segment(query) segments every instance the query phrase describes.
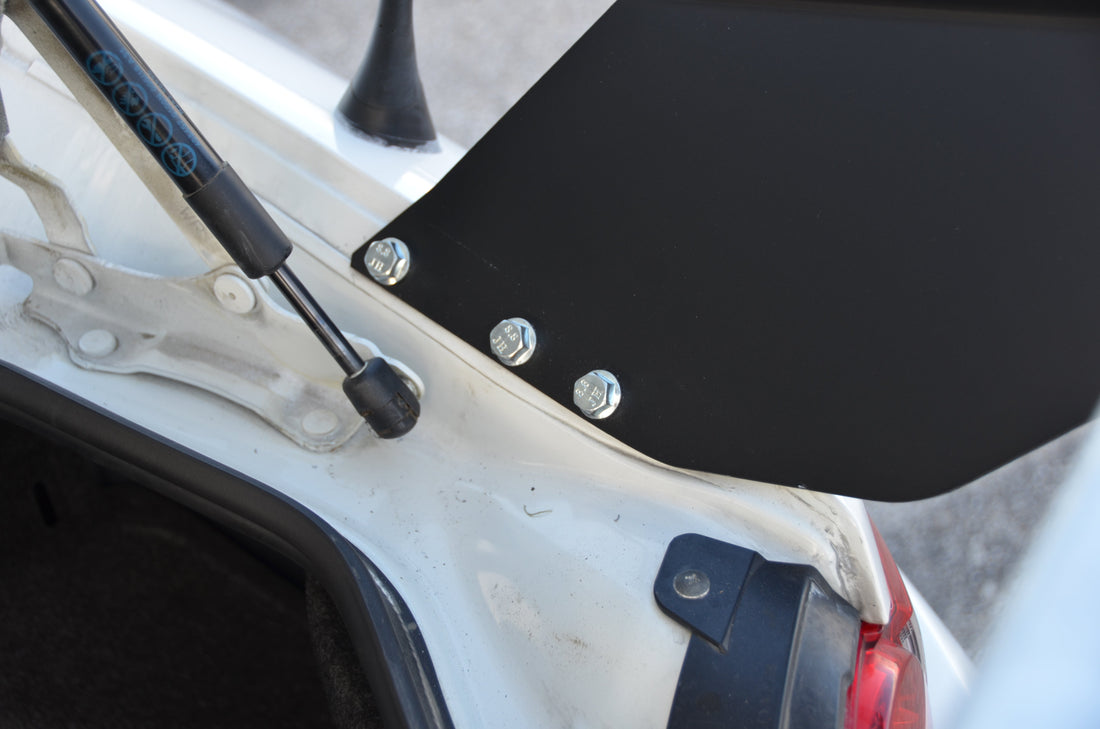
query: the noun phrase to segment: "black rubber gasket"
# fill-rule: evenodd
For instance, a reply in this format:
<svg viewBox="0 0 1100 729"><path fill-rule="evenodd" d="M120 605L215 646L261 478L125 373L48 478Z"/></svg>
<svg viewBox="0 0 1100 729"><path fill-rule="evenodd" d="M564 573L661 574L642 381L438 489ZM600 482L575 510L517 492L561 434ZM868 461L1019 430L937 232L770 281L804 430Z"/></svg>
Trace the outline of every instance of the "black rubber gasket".
<svg viewBox="0 0 1100 729"><path fill-rule="evenodd" d="M0 416L70 447L133 480L289 558L317 577L336 603L378 703L385 726L412 729L451 729L453 725L423 636L399 593L370 560L323 520L302 505L263 484L139 426L122 419L19 368L0 361Z"/></svg>

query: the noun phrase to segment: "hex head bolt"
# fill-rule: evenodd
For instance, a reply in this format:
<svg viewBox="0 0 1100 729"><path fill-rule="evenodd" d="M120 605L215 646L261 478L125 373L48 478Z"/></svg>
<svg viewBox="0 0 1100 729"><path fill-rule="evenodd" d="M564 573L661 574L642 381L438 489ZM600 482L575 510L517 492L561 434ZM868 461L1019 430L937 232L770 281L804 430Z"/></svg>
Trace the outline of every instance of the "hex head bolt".
<svg viewBox="0 0 1100 729"><path fill-rule="evenodd" d="M621 386L615 375L605 370L594 370L580 378L575 382L573 394L574 403L587 418L599 420L609 417L619 406L622 396Z"/></svg>
<svg viewBox="0 0 1100 729"><path fill-rule="evenodd" d="M530 322L523 318L516 317L503 320L492 329L489 337L491 349L500 361L507 366L514 367L524 364L533 356L537 342L535 330Z"/></svg>
<svg viewBox="0 0 1100 729"><path fill-rule="evenodd" d="M403 242L396 238L385 238L371 243L366 252L364 259L365 266L370 276L377 282L385 286L392 286L399 282L407 275L411 260L409 250Z"/></svg>

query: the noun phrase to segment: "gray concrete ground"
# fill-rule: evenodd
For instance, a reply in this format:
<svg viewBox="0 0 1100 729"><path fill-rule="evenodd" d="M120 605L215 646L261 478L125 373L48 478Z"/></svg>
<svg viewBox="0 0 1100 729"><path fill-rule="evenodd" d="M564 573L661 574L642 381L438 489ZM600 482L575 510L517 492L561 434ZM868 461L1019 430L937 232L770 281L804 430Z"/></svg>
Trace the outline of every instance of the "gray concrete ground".
<svg viewBox="0 0 1100 729"><path fill-rule="evenodd" d="M868 504L900 566L931 603L972 656L979 656L989 625L996 616L1018 560L1082 440L1080 430L953 493L915 504ZM557 0L538 2L515 0L418 0L414 8L421 73L437 129L467 146L475 142L610 5L610 0ZM230 0L231 4L260 20L333 70L350 77L366 48L377 0L326 0L314 3L288 0Z"/></svg>
<svg viewBox="0 0 1100 729"><path fill-rule="evenodd" d="M953 492L924 501L902 504L868 502L868 508L902 569L932 605L973 658L980 658L987 632L1000 613L1019 560L1026 549L1053 496L1066 477L1090 427L1083 427Z"/></svg>

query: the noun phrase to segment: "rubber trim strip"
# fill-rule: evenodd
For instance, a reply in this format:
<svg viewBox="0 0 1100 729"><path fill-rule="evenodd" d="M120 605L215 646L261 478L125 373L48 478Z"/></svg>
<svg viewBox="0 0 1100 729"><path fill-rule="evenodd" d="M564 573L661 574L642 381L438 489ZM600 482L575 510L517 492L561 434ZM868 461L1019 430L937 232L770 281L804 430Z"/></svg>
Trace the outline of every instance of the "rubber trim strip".
<svg viewBox="0 0 1100 729"><path fill-rule="evenodd" d="M282 553L316 576L336 602L378 703L385 727L408 729L453 729L453 725L421 631L397 591L374 564L343 536L306 507L258 481L113 414L22 369L0 361L0 416L77 450L96 461L213 520Z"/></svg>

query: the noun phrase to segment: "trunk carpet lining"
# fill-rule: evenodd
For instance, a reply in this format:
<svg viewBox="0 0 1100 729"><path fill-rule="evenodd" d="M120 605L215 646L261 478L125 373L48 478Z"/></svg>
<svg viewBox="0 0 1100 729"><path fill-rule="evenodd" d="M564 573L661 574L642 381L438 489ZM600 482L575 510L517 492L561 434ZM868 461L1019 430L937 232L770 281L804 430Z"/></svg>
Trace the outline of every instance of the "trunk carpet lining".
<svg viewBox="0 0 1100 729"><path fill-rule="evenodd" d="M118 480L82 458L5 423L0 423L0 572L0 727L105 727L333 727L314 655L303 588L248 552L204 518L137 485ZM313 618L319 657L332 661L332 641L347 640L337 614ZM371 714L333 707L343 726L374 726ZM363 701L364 683L349 700L346 687L353 678L344 678L344 701ZM314 585L310 602L315 612L327 596ZM344 675L359 670L357 664L336 669ZM325 675L330 684L334 668L326 665Z"/></svg>

